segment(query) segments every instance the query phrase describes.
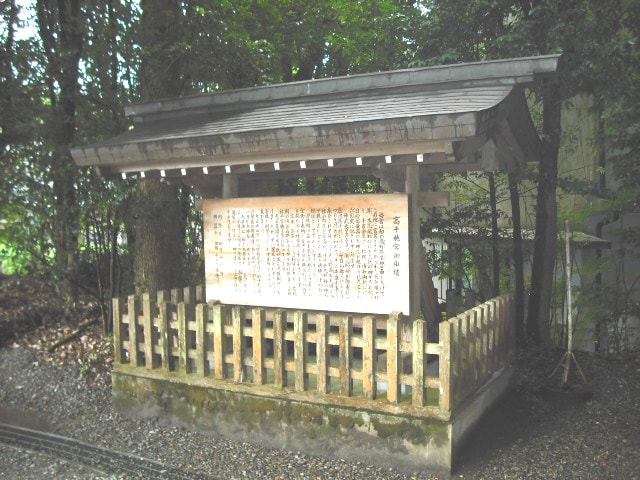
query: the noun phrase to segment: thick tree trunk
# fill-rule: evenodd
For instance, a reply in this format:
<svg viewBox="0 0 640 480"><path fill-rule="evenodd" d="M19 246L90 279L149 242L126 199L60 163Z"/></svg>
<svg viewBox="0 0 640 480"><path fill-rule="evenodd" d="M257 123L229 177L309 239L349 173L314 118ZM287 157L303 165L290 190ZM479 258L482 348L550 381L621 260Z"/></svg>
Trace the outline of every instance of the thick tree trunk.
<svg viewBox="0 0 640 480"><path fill-rule="evenodd" d="M180 197L179 187L168 184L160 179L140 179L135 200L132 206L134 219L134 285L137 293L150 292L183 286L184 274L185 229L186 215ZM143 10L141 43L144 51L141 69L143 100L150 101L155 99L180 96L183 89L180 53L175 48L179 39L181 11L179 2L175 0L156 0L152 2L143 0L141 4Z"/></svg>
<svg viewBox="0 0 640 480"><path fill-rule="evenodd" d="M515 172L509 172L508 176L510 195L512 213L513 231L513 258L515 274L515 303L516 337L519 342L523 342L525 337L524 320L524 307L525 303L524 284L523 252L522 245L521 213L520 208L520 198L518 186L518 179Z"/></svg>
<svg viewBox="0 0 640 480"><path fill-rule="evenodd" d="M556 193L558 169L557 165L560 135L561 102L557 84L550 84L545 86L543 94L543 155L540 160L539 171L536 216L536 226L532 272L531 289L527 322L527 336L537 342L550 343L550 328L549 321L552 302L552 288L554 280L554 269L556 257L557 229L557 212Z"/></svg>
<svg viewBox="0 0 640 480"><path fill-rule="evenodd" d="M141 179L138 184L134 213L135 219L134 280L137 293L154 292L183 286L183 260L185 241L184 230L184 216L179 199L178 187L169 185L157 179Z"/></svg>

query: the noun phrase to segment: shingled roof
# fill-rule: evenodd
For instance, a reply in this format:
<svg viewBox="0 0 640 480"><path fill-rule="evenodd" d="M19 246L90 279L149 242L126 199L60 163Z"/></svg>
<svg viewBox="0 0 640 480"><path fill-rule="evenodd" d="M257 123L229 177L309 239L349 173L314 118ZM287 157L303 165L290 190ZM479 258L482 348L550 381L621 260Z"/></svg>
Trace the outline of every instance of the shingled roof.
<svg viewBox="0 0 640 480"><path fill-rule="evenodd" d="M402 70L274 85L159 101L127 107L126 114L133 117L134 129L101 143L73 148L72 154L78 166L95 166L106 179L128 175L180 177L202 177L199 182L230 174L253 176L291 175L302 176L332 174L393 176L393 170L399 166L418 163L430 171L454 171L507 168L520 162L535 161L540 155L539 139L534 129L524 95L524 88L557 70L559 56L545 56Z"/></svg>

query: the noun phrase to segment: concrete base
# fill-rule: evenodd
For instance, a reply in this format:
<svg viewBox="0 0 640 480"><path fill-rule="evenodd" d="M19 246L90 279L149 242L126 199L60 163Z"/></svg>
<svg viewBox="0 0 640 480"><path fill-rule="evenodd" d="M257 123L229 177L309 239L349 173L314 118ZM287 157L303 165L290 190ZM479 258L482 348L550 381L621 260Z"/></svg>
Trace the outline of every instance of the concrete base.
<svg viewBox="0 0 640 480"><path fill-rule="evenodd" d="M453 419L434 418L434 408L418 408L408 405L393 406L384 401L372 401L306 392L287 393L270 387L242 385L177 373L120 366L113 373L113 387L114 403L117 410L128 415L159 418L190 429L275 448L296 451L399 469L406 472L423 471L448 475L452 469L454 457L469 431L484 412L508 387L513 371L503 371L481 389L480 394L459 410Z"/></svg>

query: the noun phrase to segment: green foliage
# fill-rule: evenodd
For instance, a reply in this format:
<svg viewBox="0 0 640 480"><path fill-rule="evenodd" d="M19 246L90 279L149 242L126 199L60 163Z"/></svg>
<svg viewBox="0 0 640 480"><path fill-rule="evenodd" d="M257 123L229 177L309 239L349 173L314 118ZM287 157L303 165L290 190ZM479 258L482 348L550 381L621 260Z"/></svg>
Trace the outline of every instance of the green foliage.
<svg viewBox="0 0 640 480"><path fill-rule="evenodd" d="M585 226L597 214L609 220L626 212L637 212L640 196L640 58L640 3L634 0L586 1L429 0L421 2L326 0L225 0L217 2L186 0L172 2L175 12L158 27L158 41L151 41L143 22L144 11L155 7L154 2L120 2L80 1L76 16L65 15L67 2L27 2L34 27L41 26L29 39L14 1L0 2L0 208L0 258L3 272L45 271L57 278L69 276L96 290L102 298L131 290L132 218L125 215L130 209L136 181L105 182L94 172L75 168L68 155L70 145L93 143L124 132L130 127L122 106L149 97L141 90L147 73L170 69L177 84L155 89L155 95L195 94L289 81L429 65L562 52L561 85L563 99L580 92L595 95L595 111L602 123L601 137L594 140L594 151L607 157L597 172L610 180L606 190L583 180L563 176L559 180L560 194L577 193L595 200L579 209L562 211L559 220L569 218L574 227ZM480 176L444 176L440 188L454 191L454 206L444 214L431 212L422 235L438 233L455 245L455 255L438 257L434 270L455 280L479 278L479 295L491 290L491 213L485 179ZM270 194L322 194L381 191L377 179L335 178L285 180L265 187ZM186 210L184 266L190 283L198 283L202 274L202 224L192 190L182 189L179 204ZM499 221L508 228L505 180L497 175ZM542 94L531 95L534 120L543 133ZM628 259L638 245L638 232L625 230L622 239ZM579 302L594 298L609 302L619 299L603 285L599 293L581 296ZM502 278L508 278L510 251L500 243ZM63 249L76 260L73 266L59 254ZM625 257L612 255L609 263L624 264ZM522 177L536 183L537 175L524 173ZM600 264L594 274L605 274L606 268ZM161 58L160 65L148 63L151 57ZM603 318L595 304L592 313ZM75 41L63 43L67 35Z"/></svg>
<svg viewBox="0 0 640 480"><path fill-rule="evenodd" d="M428 252L432 273L458 282L458 287L474 289L477 297L483 299L491 298L494 285L491 273L493 260L492 247L492 213L489 192L487 173L471 172L464 175L445 174L439 179L437 189L451 192L451 207L430 210L421 226L421 238L441 238L446 241L449 250ZM508 225L507 211L503 207L508 199L508 191L506 174L495 175L497 191L498 221L503 227L500 237L506 240L501 242L501 267L505 273L510 271L510 260L509 234L504 232L504 227Z"/></svg>

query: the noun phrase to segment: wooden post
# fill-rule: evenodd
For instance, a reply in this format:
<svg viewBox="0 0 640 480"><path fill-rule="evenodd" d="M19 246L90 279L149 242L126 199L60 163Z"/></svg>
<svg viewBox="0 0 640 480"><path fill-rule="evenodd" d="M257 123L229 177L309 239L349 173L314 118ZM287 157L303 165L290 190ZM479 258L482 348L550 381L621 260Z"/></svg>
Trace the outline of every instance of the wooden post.
<svg viewBox="0 0 640 480"><path fill-rule="evenodd" d="M426 321L418 319L414 321L412 348L413 352L413 378L412 401L413 405L418 406L425 406L425 372L426 368L425 341L425 337Z"/></svg>
<svg viewBox="0 0 640 480"><path fill-rule="evenodd" d="M420 258L425 255L420 236L420 209L419 204L420 182L420 167L417 163L405 166L406 177L405 186L405 190L409 197L409 211L408 215L409 239L409 262L410 270L409 275L410 283L409 287L410 297L410 312L403 312L408 317L402 323L402 330L401 335L403 340L407 341L411 341L412 329L412 321L416 319L420 310L421 276L420 267L422 264Z"/></svg>
<svg viewBox="0 0 640 480"><path fill-rule="evenodd" d="M176 305L183 302L183 290L175 288L171 289L170 293L171 297L171 303Z"/></svg>
<svg viewBox="0 0 640 480"><path fill-rule="evenodd" d="M187 304L182 302L177 304L178 328L178 337L179 351L180 367L184 373L191 373L191 367L188 355L188 335L189 309Z"/></svg>
<svg viewBox="0 0 640 480"><path fill-rule="evenodd" d="M163 302L170 302L171 300L171 293L167 290L158 290L156 294L156 298L158 305L158 306Z"/></svg>
<svg viewBox="0 0 640 480"><path fill-rule="evenodd" d="M470 329L470 322L469 313L466 311L460 315L460 388L464 391L463 395L466 396L466 391L472 391L472 384L470 378L471 371L470 364L470 344L471 344L469 331Z"/></svg>
<svg viewBox="0 0 640 480"><path fill-rule="evenodd" d="M387 321L387 381L388 385L387 396L388 401L393 404L397 404L399 399L399 345L400 339L398 333L398 314L392 314Z"/></svg>
<svg viewBox="0 0 640 480"><path fill-rule="evenodd" d="M316 336L317 368L318 372L317 377L317 388L320 393L328 393L330 390L330 380L328 376L328 369L330 356L328 355L329 351L328 337L329 329L329 315L322 313L318 313L316 319Z"/></svg>
<svg viewBox="0 0 640 480"><path fill-rule="evenodd" d="M265 383L266 377L263 364L264 362L264 333L266 322L266 315L264 309L258 308L254 308L252 312L253 349L253 382L256 384L261 385Z"/></svg>
<svg viewBox="0 0 640 480"><path fill-rule="evenodd" d="M376 332L374 319L370 316L363 317L362 334L363 349L362 356L363 393L366 399L375 399L377 394L376 388L375 371L376 366L375 347Z"/></svg>
<svg viewBox="0 0 640 480"><path fill-rule="evenodd" d="M461 349L460 340L460 317L454 317L448 320L451 326L450 334L451 342L449 355L451 366L450 388L452 399L455 403L458 399L459 391L461 385L460 372L460 353Z"/></svg>
<svg viewBox="0 0 640 480"><path fill-rule="evenodd" d="M469 311L470 321L469 331L470 343L469 357L470 361L470 381L477 386L478 380L478 362L477 355L479 343L479 339L477 323L477 308L473 308Z"/></svg>
<svg viewBox="0 0 640 480"><path fill-rule="evenodd" d="M352 324L352 317L348 315L344 315L340 320L339 329L339 350L340 352L339 363L341 390L341 394L345 396L352 396L352 386L351 373L352 363L351 346Z"/></svg>
<svg viewBox="0 0 640 480"><path fill-rule="evenodd" d="M200 304L202 303L196 305L195 312L196 334L196 360L197 372L199 376L204 377L208 372L208 362L206 361L205 340L205 328L207 321L207 317L208 313L206 304Z"/></svg>
<svg viewBox="0 0 640 480"><path fill-rule="evenodd" d="M238 176L235 174L226 174L222 177L223 179L222 194L222 198L228 199L229 198L234 198L238 196Z"/></svg>
<svg viewBox="0 0 640 480"><path fill-rule="evenodd" d="M423 249L420 237L419 192L420 188L420 167L416 164L406 166L406 175L405 190L409 197L409 226L410 274L410 296L411 312L405 312L409 319L409 328L411 329L410 322L420 309L420 270L413 265L420 265L419 259L423 254Z"/></svg>
<svg viewBox="0 0 640 480"><path fill-rule="evenodd" d="M132 366L137 367L138 365L138 343L137 330L139 310L139 303L135 295L129 295L128 300L129 333L129 347L130 361Z"/></svg>
<svg viewBox="0 0 640 480"><path fill-rule="evenodd" d="M497 325L496 312L496 307L495 302L491 301L485 302L487 303L489 315L488 314L489 335L488 356L489 370L493 373L496 369L496 329Z"/></svg>
<svg viewBox="0 0 640 480"><path fill-rule="evenodd" d="M114 336L114 363L118 365L123 363L122 336L122 331L121 327L122 323L122 314L123 300L119 297L112 298L112 308Z"/></svg>
<svg viewBox="0 0 640 480"><path fill-rule="evenodd" d="M446 315L448 320L456 316L457 312L457 296L456 291L452 289L448 289L446 292Z"/></svg>
<svg viewBox="0 0 640 480"><path fill-rule="evenodd" d="M286 322L286 313L278 309L274 314L273 326L274 346L274 385L279 388L284 388L286 382L285 361L284 356L285 356L284 333Z"/></svg>
<svg viewBox="0 0 640 480"><path fill-rule="evenodd" d="M171 348L168 334L169 332L169 304L167 301L163 301L158 305L159 317L159 340L161 348L161 366L165 371L169 371L171 368Z"/></svg>
<svg viewBox="0 0 640 480"><path fill-rule="evenodd" d="M307 351L305 339L305 333L307 329L307 318L306 313L299 311L295 311L294 316L294 350L295 372L295 391L304 391L308 389L308 375L305 370L307 361Z"/></svg>
<svg viewBox="0 0 640 480"><path fill-rule="evenodd" d="M153 332L153 315L152 304L150 296L148 293L144 293L142 297L143 301L143 318L144 340L145 363L146 369L151 369L154 367L153 356L154 337Z"/></svg>
<svg viewBox="0 0 640 480"><path fill-rule="evenodd" d="M486 303L481 305L481 309L482 315L481 319L482 331L482 344L481 367L481 371L482 377L481 381L483 381L487 378L489 370L489 327L490 329L489 320L489 314L488 307Z"/></svg>
<svg viewBox="0 0 640 480"><path fill-rule="evenodd" d="M206 300L206 289L204 285L197 285L195 288L195 298L197 303L207 303Z"/></svg>
<svg viewBox="0 0 640 480"><path fill-rule="evenodd" d="M192 286L187 286L189 287L184 287L183 292L183 301L188 304L195 304L195 288Z"/></svg>
<svg viewBox="0 0 640 480"><path fill-rule="evenodd" d="M219 304L215 304L212 306L213 312L213 338L214 360L215 378L221 380L225 378L225 354L223 346L224 344L224 325L223 312L227 312L227 307L224 307Z"/></svg>
<svg viewBox="0 0 640 480"><path fill-rule="evenodd" d="M243 363L244 356L243 333L243 319L241 313L242 311L240 306L233 306L232 309L233 343L233 357L234 381L240 383L244 381L244 377L243 372L244 368Z"/></svg>
<svg viewBox="0 0 640 480"><path fill-rule="evenodd" d="M439 381L440 385L439 398L439 407L441 411L451 413L451 355L452 347L451 332L452 326L449 321L444 321L440 323L440 339L441 353L439 357Z"/></svg>

